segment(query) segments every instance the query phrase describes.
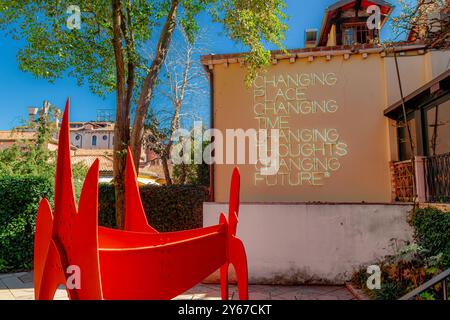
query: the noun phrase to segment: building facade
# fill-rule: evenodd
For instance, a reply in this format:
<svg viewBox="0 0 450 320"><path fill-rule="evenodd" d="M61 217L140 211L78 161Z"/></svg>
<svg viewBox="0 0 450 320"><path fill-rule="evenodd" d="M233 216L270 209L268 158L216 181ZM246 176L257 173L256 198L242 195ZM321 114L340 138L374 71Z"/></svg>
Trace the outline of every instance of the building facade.
<svg viewBox="0 0 450 320"><path fill-rule="evenodd" d="M382 7L380 11L388 16L392 8L384 1L370 1L358 9L354 9L358 1L340 1L325 11L325 18L315 48L288 50L287 54L280 51L272 51L272 64L267 71L258 75L249 89L243 84L246 71L242 54L208 55L201 58L209 74L211 82L212 105L211 114L213 127L223 132L227 129L280 129L280 169L275 176L263 176L260 172L260 165L240 165L242 180L242 200L248 202L367 202L388 203L392 201L392 189L390 164L410 156L405 152L398 121L386 116L383 111L401 100L399 77L404 97L446 72L449 66L450 50L429 50L421 43L402 43L390 48L371 43L376 35L351 37L353 44L325 46L331 42L336 44L335 37L341 39L340 43L347 43L346 34L350 27L356 32L368 32L359 21L364 18L355 18L358 12L365 12L368 5L378 2ZM228 197L228 181L233 165L219 165L214 165L211 183L215 202L225 202ZM438 129L443 132L436 147L440 153L450 152L445 136L450 128L444 118ZM444 103L439 112L445 118L449 105ZM400 78L397 74L395 59L398 63Z"/></svg>
<svg viewBox="0 0 450 320"><path fill-rule="evenodd" d="M110 122L70 122L70 140L71 144L81 149L113 149L114 139L114 123Z"/></svg>
<svg viewBox="0 0 450 320"><path fill-rule="evenodd" d="M251 129L278 129L280 137L280 167L275 175L262 175L261 164L238 164L241 175L241 185L238 234L246 246L249 264L250 284L294 284L303 283L326 284L344 284L356 269L378 263L385 256L394 253L393 246L413 241L413 230L406 220L414 198L424 202L449 202L450 152L449 90L448 81L450 49L432 49L419 41L382 45L378 44L379 30L370 29L366 23L370 6L376 5L381 15L380 26L385 22L393 7L386 1L371 1L341 0L326 9L321 30L315 33L314 29L307 29L305 48L271 52L272 62L265 72L260 72L249 88L244 83L246 68L243 53L202 56L202 62L210 79L211 105L211 126L226 135L226 129L243 129L242 134ZM234 163L211 165L211 201L204 204L204 227L219 222L219 213L228 211L229 182ZM250 140L249 135L241 134L239 138ZM218 153L226 159L226 149ZM408 131L411 131L412 149L410 144ZM248 161L248 142L244 141L247 154ZM238 144L235 137L234 156ZM210 280L219 280L216 273Z"/></svg>

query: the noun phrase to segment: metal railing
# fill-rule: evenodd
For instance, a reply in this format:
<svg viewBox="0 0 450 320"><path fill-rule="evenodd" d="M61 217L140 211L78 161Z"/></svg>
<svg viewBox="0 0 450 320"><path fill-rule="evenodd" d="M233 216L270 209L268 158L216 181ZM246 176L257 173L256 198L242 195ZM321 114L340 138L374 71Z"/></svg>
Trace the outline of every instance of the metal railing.
<svg viewBox="0 0 450 320"><path fill-rule="evenodd" d="M450 152L445 154L427 157L425 161L425 172L427 200L430 202L438 203L441 202L450 202Z"/></svg>
<svg viewBox="0 0 450 320"><path fill-rule="evenodd" d="M443 300L448 300L448 296L447 289L448 278L450 277L450 268L443 272L426 282L414 290L400 298L399 300L409 300L413 299L421 293L428 289L429 289L439 283L442 283L443 296Z"/></svg>

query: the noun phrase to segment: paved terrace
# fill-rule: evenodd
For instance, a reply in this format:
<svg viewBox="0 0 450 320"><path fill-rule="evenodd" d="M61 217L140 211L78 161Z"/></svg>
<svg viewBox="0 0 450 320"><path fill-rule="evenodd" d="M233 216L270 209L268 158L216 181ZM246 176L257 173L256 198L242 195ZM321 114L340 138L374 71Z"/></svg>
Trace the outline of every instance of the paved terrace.
<svg viewBox="0 0 450 320"><path fill-rule="evenodd" d="M353 295L343 286L281 286L249 285L249 295L251 300L354 300ZM0 300L34 300L33 277L33 272L19 272L21 273L4 274L0 274ZM174 299L184 300L216 300L220 299L220 286L211 284L200 284ZM59 288L54 296L55 300L68 300L67 294L64 288ZM231 285L229 289L231 299L237 299L238 297L236 286Z"/></svg>

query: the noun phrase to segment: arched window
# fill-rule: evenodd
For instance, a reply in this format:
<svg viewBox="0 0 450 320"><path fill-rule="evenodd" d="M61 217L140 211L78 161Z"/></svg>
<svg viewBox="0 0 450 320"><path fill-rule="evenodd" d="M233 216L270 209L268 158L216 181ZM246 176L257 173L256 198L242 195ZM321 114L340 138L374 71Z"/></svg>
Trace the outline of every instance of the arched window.
<svg viewBox="0 0 450 320"><path fill-rule="evenodd" d="M96 146L97 144L97 137L98 136L94 135L92 137L92 146Z"/></svg>

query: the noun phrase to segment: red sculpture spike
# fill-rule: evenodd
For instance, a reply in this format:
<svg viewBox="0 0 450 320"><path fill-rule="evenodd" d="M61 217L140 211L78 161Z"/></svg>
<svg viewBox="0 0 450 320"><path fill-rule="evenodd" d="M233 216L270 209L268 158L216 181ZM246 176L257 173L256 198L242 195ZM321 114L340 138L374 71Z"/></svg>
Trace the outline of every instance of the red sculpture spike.
<svg viewBox="0 0 450 320"><path fill-rule="evenodd" d="M79 266L81 273L81 288L77 290L76 289L79 299L102 299L102 292L98 243L98 191L99 169L99 160L96 159L87 174L80 197L78 213L74 222L73 229L72 250L69 254L69 263Z"/></svg>
<svg viewBox="0 0 450 320"><path fill-rule="evenodd" d="M240 175L239 170L236 166L233 170L231 184L230 189L229 212L230 235L236 235L238 219L239 207L240 199L239 201L240 191Z"/></svg>
<svg viewBox="0 0 450 320"><path fill-rule="evenodd" d="M223 300L228 298L227 279L227 272L230 262L234 266L237 274L239 295L241 299L248 299L247 280L247 264L244 246L236 236L237 218L239 207L239 172L236 167L233 173L230 195L229 224L222 213L219 224L211 227L175 232L159 233L148 224L142 204L130 150L127 155L125 221L126 230L120 230L98 227L98 159L91 167L86 177L82 191L78 211L75 201L70 159L69 128L68 117L70 104L68 99L61 126L55 182L55 210L53 218L48 200L42 200L38 213L35 238L35 299L51 299L59 285L67 282L68 276L67 271L69 266L78 266L80 271L80 287L66 287L71 299L170 299L192 287L220 267Z"/></svg>
<svg viewBox="0 0 450 320"><path fill-rule="evenodd" d="M145 212L142 203L140 196L139 189L137 181L136 172L133 161L131 149L128 146L127 153L126 166L125 189L125 230L131 231L157 233L157 231L148 224Z"/></svg>
<svg viewBox="0 0 450 320"><path fill-rule="evenodd" d="M228 299L228 273L229 265L232 264L235 270L238 286L239 298L242 300L248 300L248 273L245 249L241 241L236 236L239 209L240 179L239 169L236 166L233 170L230 190L229 213L229 228L228 232L229 236L228 241L228 251L227 262L220 268L221 288L221 295L223 300ZM226 220L222 212L221 221Z"/></svg>
<svg viewBox="0 0 450 320"><path fill-rule="evenodd" d="M34 279L35 295L35 299L39 299L40 296L41 282L48 254L50 242L52 237L53 216L52 215L50 205L47 199L43 198L41 201L38 209L38 213L36 221L36 226L34 246Z"/></svg>
<svg viewBox="0 0 450 320"><path fill-rule="evenodd" d="M57 160L55 182L54 207L54 218L53 237L62 243L64 247L67 247L69 240L67 236L70 232L70 223L76 213L76 207L71 163L70 156L70 147L69 128L68 121L70 105L70 98L68 98L62 120L59 134Z"/></svg>

